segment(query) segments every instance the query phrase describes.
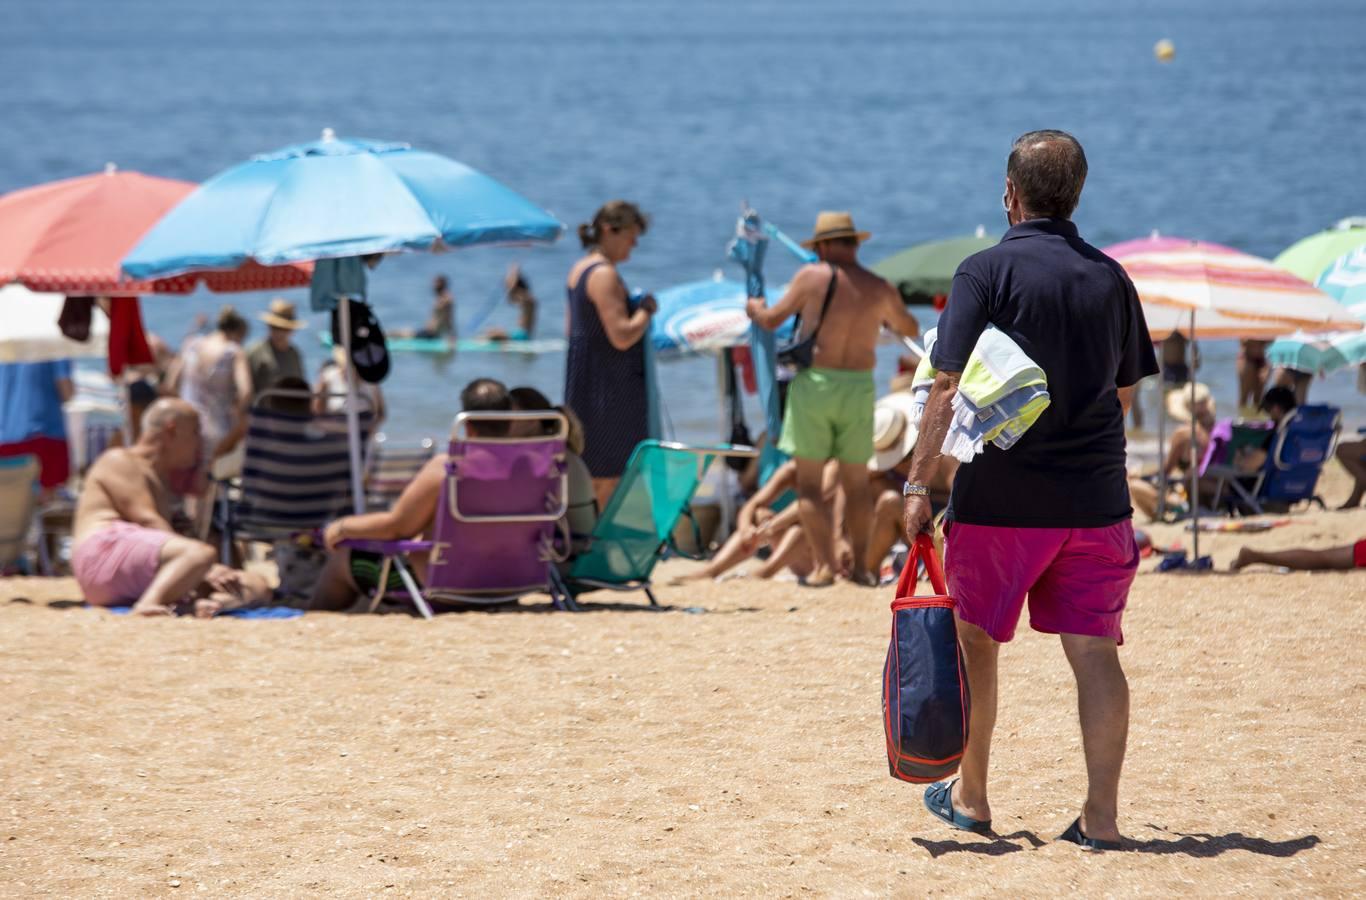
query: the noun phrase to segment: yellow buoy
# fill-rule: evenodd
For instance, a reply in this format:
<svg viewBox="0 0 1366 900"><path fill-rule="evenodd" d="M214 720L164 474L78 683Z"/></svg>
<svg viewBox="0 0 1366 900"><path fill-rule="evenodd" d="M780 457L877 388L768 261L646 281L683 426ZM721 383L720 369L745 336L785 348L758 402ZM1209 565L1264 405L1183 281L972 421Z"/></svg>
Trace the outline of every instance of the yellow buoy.
<svg viewBox="0 0 1366 900"><path fill-rule="evenodd" d="M1161 62L1169 62L1175 57L1175 50L1174 43L1170 40L1165 38L1158 41L1154 47L1154 56Z"/></svg>

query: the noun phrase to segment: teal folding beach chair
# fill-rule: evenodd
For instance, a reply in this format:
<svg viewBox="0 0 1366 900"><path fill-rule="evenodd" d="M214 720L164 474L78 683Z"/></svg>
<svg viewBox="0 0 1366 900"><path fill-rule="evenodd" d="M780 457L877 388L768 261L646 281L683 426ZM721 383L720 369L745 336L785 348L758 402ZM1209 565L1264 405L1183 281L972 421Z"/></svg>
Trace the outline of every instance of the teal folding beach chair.
<svg viewBox="0 0 1366 900"><path fill-rule="evenodd" d="M738 445L691 446L648 439L637 445L628 461L627 468L593 530L587 550L573 561L564 579L569 608L575 608L577 595L593 590L644 591L652 606L660 606L651 588L650 576L711 463L719 457L757 457L755 448Z"/></svg>
<svg viewBox="0 0 1366 900"><path fill-rule="evenodd" d="M17 565L27 570L28 543L35 511L40 467L37 456L26 454L14 457L0 458L0 571Z"/></svg>

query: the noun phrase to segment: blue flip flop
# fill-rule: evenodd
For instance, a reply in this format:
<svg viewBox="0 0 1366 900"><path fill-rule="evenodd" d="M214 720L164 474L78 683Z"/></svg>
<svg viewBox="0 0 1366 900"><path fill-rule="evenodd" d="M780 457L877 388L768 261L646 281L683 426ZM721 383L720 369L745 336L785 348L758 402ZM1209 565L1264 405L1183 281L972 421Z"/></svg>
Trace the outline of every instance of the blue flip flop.
<svg viewBox="0 0 1366 900"><path fill-rule="evenodd" d="M991 833L991 820L981 821L973 819L957 811L952 804L952 787L959 779L955 778L949 781L931 784L926 789L924 795L924 806L935 817L958 829L980 834Z"/></svg>
<svg viewBox="0 0 1366 900"><path fill-rule="evenodd" d="M1089 837L1082 832L1079 816L1066 831L1059 836L1058 840L1076 843L1084 849L1096 851L1118 851L1123 849L1121 842L1098 839Z"/></svg>

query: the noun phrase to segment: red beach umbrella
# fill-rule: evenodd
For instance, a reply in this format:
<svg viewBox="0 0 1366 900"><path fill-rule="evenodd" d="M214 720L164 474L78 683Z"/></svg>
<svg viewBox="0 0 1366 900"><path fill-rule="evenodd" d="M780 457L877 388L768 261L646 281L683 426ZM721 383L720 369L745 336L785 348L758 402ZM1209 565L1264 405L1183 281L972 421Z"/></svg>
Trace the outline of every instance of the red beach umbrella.
<svg viewBox="0 0 1366 900"><path fill-rule="evenodd" d="M0 197L0 284L18 282L34 291L98 295L189 294L200 281L213 292L270 290L308 286L311 276L311 263L266 267L251 261L233 270L199 272L147 280L133 280L121 273L121 261L154 224L196 188L194 183L119 171L111 164L101 173L61 180L15 191Z"/></svg>

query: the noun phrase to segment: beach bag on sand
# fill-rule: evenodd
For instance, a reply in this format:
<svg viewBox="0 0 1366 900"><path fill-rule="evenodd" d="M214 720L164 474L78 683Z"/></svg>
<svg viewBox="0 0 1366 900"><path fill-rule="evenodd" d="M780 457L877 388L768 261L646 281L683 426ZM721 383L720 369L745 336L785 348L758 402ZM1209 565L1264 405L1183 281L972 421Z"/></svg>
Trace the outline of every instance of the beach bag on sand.
<svg viewBox="0 0 1366 900"><path fill-rule="evenodd" d="M883 674L883 714L889 770L893 778L916 783L936 782L957 771L968 736L969 695L953 614L953 601L947 594L942 567L929 535L921 534L916 538L900 577L892 610L891 638ZM928 596L912 596L916 583L917 560L923 561L934 593Z"/></svg>

